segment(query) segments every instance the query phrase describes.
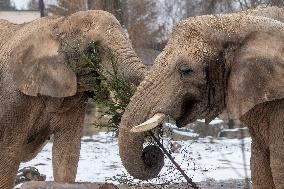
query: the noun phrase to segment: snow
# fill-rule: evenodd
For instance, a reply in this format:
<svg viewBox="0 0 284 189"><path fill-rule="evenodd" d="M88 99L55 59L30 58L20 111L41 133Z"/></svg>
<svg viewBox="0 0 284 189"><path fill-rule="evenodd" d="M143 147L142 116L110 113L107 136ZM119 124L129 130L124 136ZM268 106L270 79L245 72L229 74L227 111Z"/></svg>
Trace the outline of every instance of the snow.
<svg viewBox="0 0 284 189"><path fill-rule="evenodd" d="M227 131L232 132L236 132L241 130L245 130L249 129L246 127L241 128L229 129L224 129L221 131L226 132Z"/></svg>
<svg viewBox="0 0 284 189"><path fill-rule="evenodd" d="M175 141L165 140L164 143L168 147L170 142L178 142L182 147L178 153L172 153L173 157L193 180L197 182L212 179L218 180L237 179L242 179L247 176L250 177L250 169L249 165L250 153L250 138L246 138L242 140L234 139L229 139L217 140L210 137L195 140L183 141ZM83 137L82 140L81 152L77 176L77 181L92 182L105 182L107 178L126 173L119 157L117 138L112 137L111 133L100 133L91 137ZM20 164L20 168L31 166L36 167L41 174L45 174L47 176L47 180L53 180L51 155L52 149L52 143L48 143L40 153L34 159L29 162ZM177 171L172 171L172 164L166 158L165 166L162 170L160 178L149 181L153 183L160 183L168 181L171 179L181 177ZM177 182L183 182L183 179L178 179ZM244 153L242 153L242 147L243 145Z"/></svg>
<svg viewBox="0 0 284 189"><path fill-rule="evenodd" d="M210 122L209 125L211 125L222 124L223 122L224 121L218 118L216 118ZM205 119L198 119L197 121L205 123Z"/></svg>
<svg viewBox="0 0 284 189"><path fill-rule="evenodd" d="M191 130L190 132L186 132L177 130L173 130L174 133L179 135L191 137L197 137L200 135L196 133L195 133Z"/></svg>

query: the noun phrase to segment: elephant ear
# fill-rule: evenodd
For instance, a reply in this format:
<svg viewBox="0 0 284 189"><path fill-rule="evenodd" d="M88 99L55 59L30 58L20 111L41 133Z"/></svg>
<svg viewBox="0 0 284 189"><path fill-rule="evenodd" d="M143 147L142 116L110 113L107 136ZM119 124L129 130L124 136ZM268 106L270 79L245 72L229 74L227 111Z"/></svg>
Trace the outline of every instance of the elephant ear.
<svg viewBox="0 0 284 189"><path fill-rule="evenodd" d="M228 81L228 92L227 107L232 117L239 118L250 110L256 105L265 102L284 98L284 37L277 33L270 33L256 32L249 35L235 54L234 60L231 66L231 72Z"/></svg>
<svg viewBox="0 0 284 189"><path fill-rule="evenodd" d="M13 78L14 83L21 92L27 95L34 96L42 95L54 97L64 97L71 96L75 95L77 88L77 81L75 73L68 68L64 62L64 58L63 55L58 53L59 47L59 43L55 40L51 38L53 37L47 33L49 32L40 31L39 30L37 34L31 35L21 42L11 53L11 71Z"/></svg>

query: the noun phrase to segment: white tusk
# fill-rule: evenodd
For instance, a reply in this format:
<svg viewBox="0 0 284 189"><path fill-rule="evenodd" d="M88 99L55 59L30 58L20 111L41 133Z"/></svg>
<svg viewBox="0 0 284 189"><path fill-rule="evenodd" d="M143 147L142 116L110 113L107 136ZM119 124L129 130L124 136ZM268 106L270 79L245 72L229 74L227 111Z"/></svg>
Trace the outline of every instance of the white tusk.
<svg viewBox="0 0 284 189"><path fill-rule="evenodd" d="M145 132L155 128L156 127L162 124L163 120L164 121L166 117L166 115L161 113L158 113L153 116L153 117L149 119L145 122L137 126L133 127L130 131L131 132L137 133L141 132Z"/></svg>

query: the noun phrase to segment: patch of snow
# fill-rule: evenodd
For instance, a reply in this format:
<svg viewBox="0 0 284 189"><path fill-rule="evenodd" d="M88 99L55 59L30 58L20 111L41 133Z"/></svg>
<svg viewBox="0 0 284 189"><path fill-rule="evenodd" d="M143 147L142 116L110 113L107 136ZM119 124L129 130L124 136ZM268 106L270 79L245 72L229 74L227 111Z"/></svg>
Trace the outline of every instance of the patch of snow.
<svg viewBox="0 0 284 189"><path fill-rule="evenodd" d="M216 118L210 122L209 125L211 125L222 124L223 122L224 121L218 118ZM204 123L205 123L205 119L197 119L197 121Z"/></svg>
<svg viewBox="0 0 284 189"><path fill-rule="evenodd" d="M219 119L220 118L216 118L209 123L210 125L221 124L223 123L223 120Z"/></svg>
<svg viewBox="0 0 284 189"><path fill-rule="evenodd" d="M249 129L246 127L241 128L229 129L224 129L221 131L229 131L236 132L241 130L245 130Z"/></svg>
<svg viewBox="0 0 284 189"><path fill-rule="evenodd" d="M176 142L181 144L182 148L179 153L172 153L173 157L193 180L194 181L204 181L212 178L216 180L238 179L242 179L246 176L250 177L250 168L249 164L250 154L250 147L251 139L246 137L243 141L236 139L231 139L217 140L208 137L196 140L182 141L175 141ZM99 133L98 135L94 135L91 141L87 142L82 142L80 159L78 168L77 179L75 180L82 182L105 182L106 178L115 176L118 174L126 173L119 156L118 145L117 139L112 137L112 134ZM47 180L53 180L51 155L52 151L52 143L48 143L40 153L32 160L26 163L20 164L20 169L24 167L31 166L36 167L41 174L45 174L47 176ZM170 162L167 158L165 161L165 166L162 170L161 174L164 180L168 180L176 177L177 171L171 172L169 171L173 168ZM164 181L157 179L150 182L159 183ZM166 146L169 146L170 142L174 141L169 141L164 141ZM244 143L244 153L242 152L241 147ZM89 137L83 137L83 139L89 139Z"/></svg>
<svg viewBox="0 0 284 189"><path fill-rule="evenodd" d="M198 137L199 135L199 134L192 132L185 131L184 133L184 131L174 130L173 131L174 133L179 135L191 137Z"/></svg>
<svg viewBox="0 0 284 189"><path fill-rule="evenodd" d="M171 123L165 123L164 122L163 127L174 129L178 128L177 127L175 124Z"/></svg>

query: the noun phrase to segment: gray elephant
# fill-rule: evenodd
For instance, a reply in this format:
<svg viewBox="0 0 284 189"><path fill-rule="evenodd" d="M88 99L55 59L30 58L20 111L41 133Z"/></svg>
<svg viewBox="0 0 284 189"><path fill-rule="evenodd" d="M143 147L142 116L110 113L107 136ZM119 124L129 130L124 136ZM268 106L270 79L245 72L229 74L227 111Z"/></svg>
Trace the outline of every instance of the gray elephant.
<svg viewBox="0 0 284 189"><path fill-rule="evenodd" d="M143 143L148 131L162 124L168 116L175 119L178 127L182 127L189 123L202 118L209 122L226 108L234 118L240 118L249 128L252 138L252 148L251 165L253 185L253 189L284 188L284 77L284 23L276 20L284 17L284 10L275 8L263 9L263 16L252 16L256 13L246 12L224 15L212 15L189 18L179 23L175 28L170 39L163 52L158 56L152 69L138 87L127 108L122 119L119 132L119 148L122 161L128 172L136 178L143 179L150 179L157 176L163 165L162 151L156 147L147 148L143 149Z"/></svg>
<svg viewBox="0 0 284 189"><path fill-rule="evenodd" d="M74 182L79 158L81 132L88 92L99 84L98 77L99 73L97 69L108 71L112 71L112 66L107 52L111 51L116 56L117 66L120 71L136 86L143 80L146 68L135 53L123 29L113 15L102 11L90 11L86 12L79 12L67 17L59 17L43 18L29 23L18 25L12 24L6 21L0 21L0 131L0 189L12 189L20 162L30 160L39 152L51 134L54 134L53 153L53 172L55 181L64 182ZM83 64L78 54L86 54L91 51L98 54L99 59L87 64ZM69 48L77 48L77 52L65 51ZM94 48L94 43L98 44L99 49Z"/></svg>

